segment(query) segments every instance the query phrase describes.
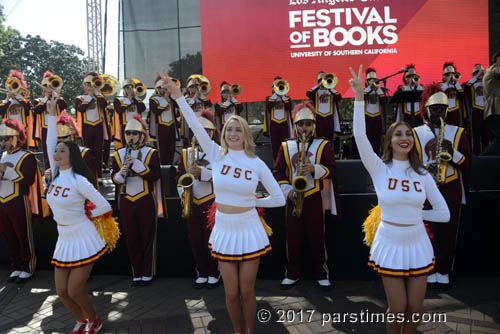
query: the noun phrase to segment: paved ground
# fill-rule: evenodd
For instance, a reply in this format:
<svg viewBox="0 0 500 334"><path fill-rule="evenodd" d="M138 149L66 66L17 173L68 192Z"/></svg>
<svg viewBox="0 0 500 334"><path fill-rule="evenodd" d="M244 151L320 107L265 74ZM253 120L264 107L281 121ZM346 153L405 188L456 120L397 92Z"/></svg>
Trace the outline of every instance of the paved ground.
<svg viewBox="0 0 500 334"><path fill-rule="evenodd" d="M190 279L157 278L149 287L130 287L128 277L116 276L93 276L86 287L92 292L97 311L105 321L105 333L233 333L226 310L222 285L214 290L194 290ZM381 281L337 281L329 292L322 291L313 282L307 281L297 288L284 292L279 290L279 281L258 280L256 289L261 320L270 314L270 320L264 323L257 321L256 333L384 333L384 324L367 321L376 312L383 312L386 307ZM419 326L420 333L430 334L445 333L500 333L500 277L458 278L450 291L428 291L425 302L425 311L433 314L446 313L446 322L430 322ZM24 285L6 284L9 271L0 269L0 333L69 333L74 323L74 318L56 296L52 271L38 271L35 277ZM350 312L344 322L342 318L344 312Z"/></svg>

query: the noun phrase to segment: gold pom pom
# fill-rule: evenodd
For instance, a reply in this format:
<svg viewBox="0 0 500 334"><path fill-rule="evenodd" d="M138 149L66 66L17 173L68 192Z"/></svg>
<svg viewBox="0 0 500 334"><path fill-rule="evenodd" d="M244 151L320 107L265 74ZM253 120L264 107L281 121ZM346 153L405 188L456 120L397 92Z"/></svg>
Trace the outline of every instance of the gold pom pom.
<svg viewBox="0 0 500 334"><path fill-rule="evenodd" d="M105 242L108 246L108 252L111 252L116 246L116 244L121 234L117 223L111 213L107 213L100 216L95 217L91 219L101 237Z"/></svg>
<svg viewBox="0 0 500 334"><path fill-rule="evenodd" d="M265 219L261 216L259 216L261 222L266 232L267 236L271 236L273 232L271 227L266 223Z"/></svg>
<svg viewBox="0 0 500 334"><path fill-rule="evenodd" d="M371 247L372 243L381 220L381 209L378 205L374 207L369 211L369 216L367 217L362 225L362 229L365 235L364 239L364 243L369 247Z"/></svg>

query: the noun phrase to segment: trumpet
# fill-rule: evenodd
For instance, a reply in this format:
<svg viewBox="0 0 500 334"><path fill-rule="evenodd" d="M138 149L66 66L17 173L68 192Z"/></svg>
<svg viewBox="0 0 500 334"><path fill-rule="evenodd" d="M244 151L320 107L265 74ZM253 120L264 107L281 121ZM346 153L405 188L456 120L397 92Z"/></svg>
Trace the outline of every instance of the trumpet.
<svg viewBox="0 0 500 334"><path fill-rule="evenodd" d="M333 73L328 73L324 75L322 80L321 83L325 89L332 89L337 85L338 81L338 77Z"/></svg>
<svg viewBox="0 0 500 334"><path fill-rule="evenodd" d="M372 88L372 89L376 90L380 87L381 81L377 79L376 79L372 80L372 81L370 85Z"/></svg>
<svg viewBox="0 0 500 334"><path fill-rule="evenodd" d="M195 179L193 175L189 171L190 167L194 165L196 142L196 138L193 136L191 143L190 159L186 165L188 166L188 171L179 178L178 182L178 186L181 186L184 190L182 196L182 200L183 208L182 215L185 219L190 216L192 210L193 194L193 186Z"/></svg>
<svg viewBox="0 0 500 334"><path fill-rule="evenodd" d="M231 84L230 91L231 95L236 96L241 94L241 85L240 85L236 83L232 85Z"/></svg>
<svg viewBox="0 0 500 334"><path fill-rule="evenodd" d="M449 76L448 80L448 84L456 84L461 77L461 74L459 73L453 73Z"/></svg>
<svg viewBox="0 0 500 334"><path fill-rule="evenodd" d="M198 88L199 92L205 96L209 95L212 89L212 87L208 78L202 75L198 74L192 74L188 79L188 81L192 79L196 80L199 86Z"/></svg>
<svg viewBox="0 0 500 334"><path fill-rule="evenodd" d="M302 173L302 166L306 163L305 159L306 133L302 131L302 135L300 140L301 144L301 148L299 160L297 166L297 176L294 177L292 181L292 186L295 193L293 215L299 217L302 215L303 207L304 196L304 192L307 186L307 181L306 177L301 175Z"/></svg>
<svg viewBox="0 0 500 334"><path fill-rule="evenodd" d="M278 79L274 81L273 86L273 91L278 95L283 96L287 94L290 88L289 84L286 80L282 79Z"/></svg>

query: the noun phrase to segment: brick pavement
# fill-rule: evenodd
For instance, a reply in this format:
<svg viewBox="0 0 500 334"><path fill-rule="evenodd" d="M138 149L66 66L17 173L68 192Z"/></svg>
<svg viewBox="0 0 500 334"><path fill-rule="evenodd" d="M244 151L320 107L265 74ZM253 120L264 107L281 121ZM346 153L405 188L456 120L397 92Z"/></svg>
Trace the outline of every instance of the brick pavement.
<svg viewBox="0 0 500 334"><path fill-rule="evenodd" d="M92 292L96 309L105 321L105 333L232 333L231 324L225 309L223 286L213 290L193 290L191 279L158 278L149 287L130 287L128 277L104 275L97 275L89 280L87 287ZM336 281L333 288L327 292L321 290L311 281L303 282L301 286L285 292L279 290L279 281L269 280L257 280L256 291L258 300L257 309L270 311L271 319L265 323L256 322L256 333L355 333L370 334L385 333L383 323L349 321L355 316L361 321L375 312L384 312L386 307L383 289L380 281ZM498 277L458 278L450 291L428 291L424 306L425 312L436 313L446 312L446 323L432 322L419 325L419 332L424 334L459 333L477 334L500 333L500 281ZM74 323L74 318L56 296L52 271L38 271L35 277L24 285L9 284L5 283L9 273L6 269L0 269L0 333L69 333ZM343 323L339 317L341 312L352 312ZM329 316L332 321L322 324ZM265 316L267 311L262 311L261 316Z"/></svg>

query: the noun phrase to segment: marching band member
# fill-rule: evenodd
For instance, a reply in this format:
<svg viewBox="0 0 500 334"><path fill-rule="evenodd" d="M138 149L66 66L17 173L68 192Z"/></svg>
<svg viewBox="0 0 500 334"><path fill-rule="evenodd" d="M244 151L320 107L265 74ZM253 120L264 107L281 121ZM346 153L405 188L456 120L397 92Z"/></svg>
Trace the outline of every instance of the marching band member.
<svg viewBox="0 0 500 334"><path fill-rule="evenodd" d="M454 261L458 228L460 220L461 205L465 203L466 198L464 190L463 173L467 171L471 163L471 155L469 143L463 128L445 123L447 108L450 103L438 84L426 86L422 95L421 108L421 114L425 121L424 125L414 128L415 144L422 163L428 167L430 173L434 176L440 191L445 199L451 216L448 224L427 223L429 228L434 237L432 242L436 259L436 273L428 276L428 283L435 284L441 288L449 288L449 275L452 270Z"/></svg>
<svg viewBox="0 0 500 334"><path fill-rule="evenodd" d="M118 116L118 118L114 121L119 123L121 142L123 146L127 144L124 139L124 130L128 121L138 114L142 114L146 109L144 102L136 96L132 79L125 79L122 84L124 96L116 97L114 100L114 109Z"/></svg>
<svg viewBox="0 0 500 334"><path fill-rule="evenodd" d="M176 145L176 140L179 139L179 135L176 118L177 112L177 106L175 102L162 87L163 83L160 77L157 77L155 81L155 94L151 97L149 102L150 122L150 136L157 139L156 144L160 157L161 165L172 165L174 160Z"/></svg>
<svg viewBox="0 0 500 334"><path fill-rule="evenodd" d="M17 120L23 126L26 131L27 147L32 148L36 146L34 141L33 130L34 122L32 112L32 102L23 94L23 90L28 97L27 85L21 72L14 70L10 70L8 78L5 84L8 91L6 99L0 103L0 116L4 118Z"/></svg>
<svg viewBox="0 0 500 334"><path fill-rule="evenodd" d="M161 197L160 177L161 173L159 156L156 150L145 145L147 141L147 128L139 114L128 121L125 130L125 138L128 145L114 152L112 179L116 186L115 190L119 201L120 220L125 238L132 269L132 286L150 284L156 272L156 239L158 211L162 209L157 206L158 195Z"/></svg>
<svg viewBox="0 0 500 334"><path fill-rule="evenodd" d="M231 116L236 115L240 116L243 110L243 104L236 99L231 92L231 86L225 81L221 83L221 102L219 102L214 105L215 113L216 120L218 129L222 129L225 123Z"/></svg>
<svg viewBox="0 0 500 334"><path fill-rule="evenodd" d="M365 112L367 137L372 146L373 150L377 153L379 153L381 148L381 140L384 129L384 112L385 104L387 101L386 94L380 86L375 69L371 68L367 68L366 73L365 71L366 77L364 94L365 102Z"/></svg>
<svg viewBox="0 0 500 334"><path fill-rule="evenodd" d="M291 114L292 108L290 96L286 96L287 88L282 92L276 92L273 84L280 80L284 80L280 77L275 77L273 82L272 95L267 97L266 98L266 105L264 123L263 135L270 137L273 157L273 161L276 158L282 142L287 138L292 137L292 121Z"/></svg>
<svg viewBox="0 0 500 334"><path fill-rule="evenodd" d="M64 305L73 313L77 320L71 334L96 334L102 329L101 317L96 315L91 296L85 292L85 285L92 270L94 263L114 247L106 243L91 219L100 218L100 224L111 216L112 210L110 205L102 195L96 189L96 179L83 160L78 146L73 141L61 141L57 144L56 133L57 121L56 100L54 96L46 103L48 115L47 147L52 173L52 181L47 192L47 200L53 212L59 234L51 263L55 266L55 282L57 293ZM93 209L89 206L88 201L94 205Z"/></svg>
<svg viewBox="0 0 500 334"><path fill-rule="evenodd" d="M488 133L489 141L488 145L483 152L482 155L500 155L500 62L489 67L483 79L484 87L485 104L484 123Z"/></svg>
<svg viewBox="0 0 500 334"><path fill-rule="evenodd" d="M65 111L67 104L63 97L59 95L62 84L62 80L51 72L50 71L46 71L43 76L42 83L42 97L35 99L34 104L34 109L36 117L35 119L36 125L35 124L36 134L35 138L41 140L43 153L44 163L45 168L48 168L49 163L46 144L47 130L47 119L46 102L53 96L51 95L57 96L57 111L58 115ZM51 88L52 86L48 83L57 81L61 83L56 85L59 88Z"/></svg>
<svg viewBox="0 0 500 334"><path fill-rule="evenodd" d="M34 184L38 169L37 163L34 154L26 150L26 132L21 123L13 119L3 119L0 129L0 139L3 151L0 158L0 234L3 238L11 260L11 267L13 271L7 282L25 283L33 274L35 270L36 260L33 237L32 222L32 210L29 197L30 193L30 187Z"/></svg>
<svg viewBox="0 0 500 334"><path fill-rule="evenodd" d="M464 126L464 121L467 117L464 101L464 90L458 81L462 75L456 71L456 68L453 62L446 62L443 66L443 79L440 85L442 90L446 93L448 100L449 106L447 111L445 120L447 124L458 126Z"/></svg>
<svg viewBox="0 0 500 334"><path fill-rule="evenodd" d="M404 322L386 321L387 333L415 333L418 324L413 316L422 312L426 288L426 276L433 270L434 262L432 246L423 223L423 219L439 222L446 222L450 216L444 200L430 174L425 171L418 157L415 141L409 124L402 122L395 122L389 128L385 137L382 159L377 155L367 137L364 113L364 105L362 77L362 65L357 76L350 67L352 77L349 82L355 94L353 128L355 140L363 164L370 174L377 194L380 211L379 217L380 221L371 245L369 264L381 276L388 303L387 312L391 314L405 314ZM433 210L422 210L427 198L432 205Z"/></svg>
<svg viewBox="0 0 500 334"><path fill-rule="evenodd" d="M414 113L412 116L411 107L412 102L408 102L403 104L401 102L398 106L396 120L397 122L402 121L406 122L412 126L412 127L422 125L423 121L420 115L420 107L419 102L413 102L414 108ZM408 70L404 73L403 80L404 84L399 86L398 89L400 91L423 91L423 87L420 83L420 77L417 73L414 64L409 64L404 67Z"/></svg>
<svg viewBox="0 0 500 334"><path fill-rule="evenodd" d="M471 134L471 141L472 151L475 155L479 155L486 146L487 144L487 137L486 130L484 126L484 106L483 79L485 71L484 67L480 64L476 64L473 69L472 76L473 76L469 81L464 84L464 91L466 99L468 112L470 116L472 133Z"/></svg>
<svg viewBox="0 0 500 334"><path fill-rule="evenodd" d="M104 141L110 139L110 134L107 121L107 114L106 112L107 102L103 95L96 86L95 82L99 80L98 74L94 72L88 72L83 79L83 87L86 94L78 96L75 100L75 104L78 115L78 122L81 126L82 134L84 145L97 154L95 156L98 175L98 179L102 177L102 156Z"/></svg>
<svg viewBox="0 0 500 334"><path fill-rule="evenodd" d="M187 217L184 217L187 223L188 235L196 265L197 277L195 284L195 288L202 288L206 286L209 288L215 288L219 283L220 274L217 267L217 260L211 256L208 247L208 243L210 235L206 213L211 206L215 197L212 181L212 168L210 163L206 158L206 154L200 146L193 144L188 148L184 148L178 163L177 176L180 181L187 172L195 178L187 181L191 182L191 189L182 186L182 182L178 182L177 188L183 209L187 211ZM216 127L213 113L209 110L205 109L198 118L198 119L209 135L211 139L218 141L219 134ZM184 196L186 191L190 191L189 196ZM193 137L192 141L196 142L196 137ZM187 199L191 203L186 203Z"/></svg>
<svg viewBox="0 0 500 334"><path fill-rule="evenodd" d="M325 72L319 71L317 78L317 85L306 92L306 96L312 101L315 109L316 117L316 136L318 137L325 138L333 142L334 137L334 133L341 133L340 124L339 102L342 98L341 94L333 88L337 84L332 82L331 88L325 86L323 80L325 76ZM336 77L335 75L335 80L339 80Z"/></svg>
<svg viewBox="0 0 500 334"><path fill-rule="evenodd" d="M277 156L273 172L287 201L286 212L286 220L287 260L285 276L280 285L281 289L287 289L297 284L299 280L303 239L305 234L310 245L314 267L314 275L320 287L328 288L331 286L328 268L326 262L327 258L324 231L324 210L330 210L331 214L336 216L338 212L338 198L332 182L335 178L336 172L336 166L333 149L330 140L315 138L315 114L313 106L308 102L297 105L293 112L293 121L295 126L296 138L284 141Z"/></svg>
<svg viewBox="0 0 500 334"><path fill-rule="evenodd" d="M185 94L184 95L188 104L195 112L198 117L203 109L204 108L210 108L212 105L211 101L203 94L201 92L201 85L202 81L199 75L194 74L190 76L187 81ZM193 135L192 131L185 122L185 120L182 115L182 111L180 111L180 134L183 139L184 145L186 148L191 141Z"/></svg>
<svg viewBox="0 0 500 334"><path fill-rule="evenodd" d="M241 316L243 311L246 326L245 333L253 333L256 310L256 300L254 286L260 259L271 250L269 240L257 212L256 207L273 207L285 205L285 200L276 181L266 164L256 156L254 151L255 145L248 125L244 119L239 116L233 116L227 120L221 135L221 147L213 141L199 122L178 88L163 69L164 87L173 95L191 129L195 134L212 167L213 183L217 206L215 224L209 239L209 246L212 256L219 260L219 269L222 275L226 297L226 304L235 332L241 333ZM256 190L259 180L271 195L265 198L255 198Z"/></svg>

